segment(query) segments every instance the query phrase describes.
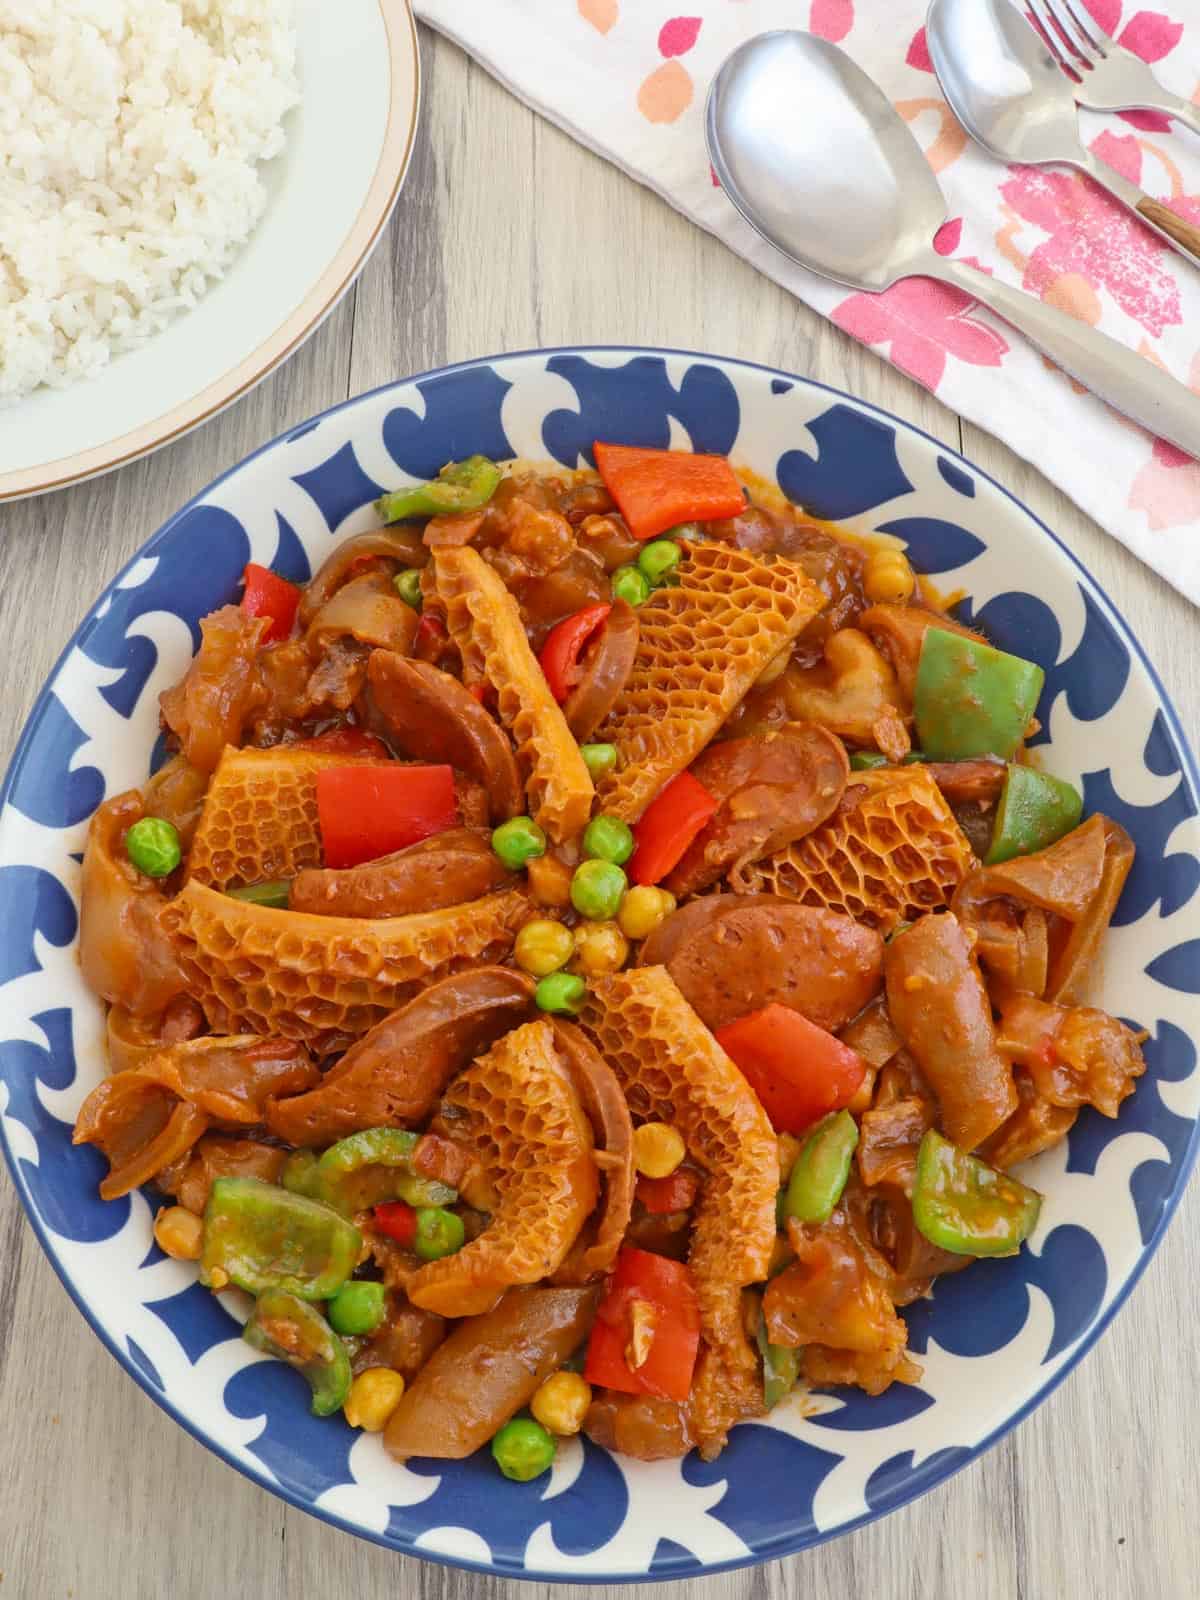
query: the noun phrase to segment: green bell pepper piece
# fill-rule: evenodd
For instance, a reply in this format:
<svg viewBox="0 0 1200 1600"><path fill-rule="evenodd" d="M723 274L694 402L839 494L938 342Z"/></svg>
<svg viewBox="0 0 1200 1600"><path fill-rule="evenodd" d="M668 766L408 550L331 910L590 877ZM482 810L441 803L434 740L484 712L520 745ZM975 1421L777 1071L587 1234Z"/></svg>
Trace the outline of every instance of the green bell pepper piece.
<svg viewBox="0 0 1200 1600"><path fill-rule="evenodd" d="M914 1222L922 1235L934 1245L953 1253L980 1257L1013 1256L1036 1224L1043 1198L1038 1193L962 1150L932 1129L925 1133L919 1148L912 1201Z"/></svg>
<svg viewBox="0 0 1200 1600"><path fill-rule="evenodd" d="M410 518L427 517L480 510L491 499L501 479L500 467L484 456L476 454L460 462L451 462L442 468L438 478L425 484L384 494L376 503L377 513L386 524Z"/></svg>
<svg viewBox="0 0 1200 1600"><path fill-rule="evenodd" d="M387 1127L359 1131L333 1145L321 1156L318 1166L319 1197L337 1210L351 1216L378 1204L399 1199L413 1206L442 1206L457 1200L457 1191L441 1182L413 1173L410 1161L419 1137L410 1131Z"/></svg>
<svg viewBox="0 0 1200 1600"><path fill-rule="evenodd" d="M1045 672L1035 664L960 635L932 627L925 632L915 683L914 714L921 750L928 760L956 760L991 754L1009 761L1020 747L1039 700Z"/></svg>
<svg viewBox="0 0 1200 1600"><path fill-rule="evenodd" d="M765 1320L760 1314L755 1336L763 1365L764 1402L768 1410L772 1409L789 1393L794 1389L799 1377L801 1351L797 1348L775 1345L770 1342L767 1335Z"/></svg>
<svg viewBox="0 0 1200 1600"><path fill-rule="evenodd" d="M792 1168L783 1205L784 1217L807 1223L820 1223L828 1220L839 1200L847 1182L852 1158L858 1142L858 1127L851 1113L844 1109L828 1115L816 1124L808 1136Z"/></svg>
<svg viewBox="0 0 1200 1600"><path fill-rule="evenodd" d="M273 1289L260 1295L243 1330L243 1338L255 1349L285 1362L299 1372L309 1384L312 1394L310 1410L316 1416L331 1415L340 1409L349 1395L352 1379L350 1356L343 1342L315 1308L294 1295Z"/></svg>
<svg viewBox="0 0 1200 1600"><path fill-rule="evenodd" d="M229 896L249 903L263 906L286 909L289 905L291 880L280 879L260 882L229 890Z"/></svg>
<svg viewBox="0 0 1200 1600"><path fill-rule="evenodd" d="M214 1273L220 1272L216 1287L229 1281L255 1295L279 1289L305 1300L324 1300L332 1297L353 1272L363 1242L359 1230L337 1212L321 1202L257 1179L224 1177L214 1181L205 1212L199 1281L212 1288Z"/></svg>
<svg viewBox="0 0 1200 1600"><path fill-rule="evenodd" d="M998 807L992 840L985 862L994 866L1016 856L1030 854L1049 846L1078 825L1082 808L1082 797L1076 788L1065 781L1024 765L1009 764Z"/></svg>
<svg viewBox="0 0 1200 1600"><path fill-rule="evenodd" d="M298 1149L290 1153L285 1162L280 1175L280 1184L289 1191L313 1199L322 1199L319 1172L319 1158L314 1150Z"/></svg>
<svg viewBox="0 0 1200 1600"><path fill-rule="evenodd" d="M877 751L855 751L850 754L849 762L851 770L858 771L872 770L889 765L887 757Z"/></svg>

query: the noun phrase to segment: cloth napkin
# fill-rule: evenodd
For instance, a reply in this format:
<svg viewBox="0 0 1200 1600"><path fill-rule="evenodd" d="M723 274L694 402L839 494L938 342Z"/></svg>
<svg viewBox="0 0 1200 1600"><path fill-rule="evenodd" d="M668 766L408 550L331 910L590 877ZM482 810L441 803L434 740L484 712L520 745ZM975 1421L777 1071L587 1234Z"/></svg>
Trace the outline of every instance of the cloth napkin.
<svg viewBox="0 0 1200 1600"><path fill-rule="evenodd" d="M905 280L880 296L851 293L795 267L745 225L716 182L705 151L702 120L707 85L725 57L745 38L775 27L803 27L842 46L873 76L915 133L947 196L949 220L937 238L942 253L962 257L1095 325L1160 364L1200 394L1200 274L1085 178L1068 170L1005 166L971 143L940 95L923 34L925 0L414 0L416 14L458 42L510 89L572 135L653 189L779 283L1037 466L1087 513L1192 599L1200 604L1200 464L1120 417L1057 371L1021 338L961 292L923 279ZM1080 114L1084 138L1096 155L1194 222L1200 222L1200 139L1156 113ZM1085 0L1097 21L1181 95L1200 99L1200 30L1129 0Z"/></svg>

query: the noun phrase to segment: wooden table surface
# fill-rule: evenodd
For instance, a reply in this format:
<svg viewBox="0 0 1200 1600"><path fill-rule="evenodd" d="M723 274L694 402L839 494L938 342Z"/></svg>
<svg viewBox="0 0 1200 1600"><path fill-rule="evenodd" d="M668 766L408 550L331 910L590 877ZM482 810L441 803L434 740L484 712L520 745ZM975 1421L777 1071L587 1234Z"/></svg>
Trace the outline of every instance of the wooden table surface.
<svg viewBox="0 0 1200 1600"><path fill-rule="evenodd" d="M392 225L354 291L284 369L203 430L103 480L0 510L0 633L9 667L0 725L4 761L60 647L101 588L161 521L217 474L274 435L348 395L444 362L512 349L588 341L690 347L795 369L887 407L958 448L1000 479L1063 536L1117 601L1150 652L1194 739L1200 728L1200 669L1193 608L1082 515L1036 472L761 277L646 191L533 115L447 43L424 31L425 105L414 164ZM1186 1600L1200 1593L1195 1331L1200 1320L1200 1195L1193 1186L1164 1245L1108 1334L1047 1404L989 1453L914 1505L800 1557L673 1588L671 1600L771 1600L780 1595L839 1600ZM111 1361L61 1289L4 1179L0 1194L0 1595L42 1600L344 1599L421 1595L429 1600L480 1600L513 1592L510 1585L399 1557L311 1519L230 1470L170 1420Z"/></svg>

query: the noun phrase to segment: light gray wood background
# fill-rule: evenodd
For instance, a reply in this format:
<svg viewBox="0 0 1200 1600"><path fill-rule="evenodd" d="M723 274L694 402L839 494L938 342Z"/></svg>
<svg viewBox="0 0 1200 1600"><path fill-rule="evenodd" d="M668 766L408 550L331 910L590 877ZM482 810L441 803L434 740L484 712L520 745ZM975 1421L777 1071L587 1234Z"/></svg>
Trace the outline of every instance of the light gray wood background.
<svg viewBox="0 0 1200 1600"><path fill-rule="evenodd" d="M282 430L346 396L446 361L538 345L586 341L664 344L744 357L809 374L897 412L964 452L1007 484L1069 542L1118 602L1150 651L1194 738L1200 714L1195 610L1078 512L1044 478L675 215L666 205L535 117L451 46L422 31L426 104L413 168L392 225L353 293L285 368L205 429L109 478L0 510L0 627L8 686L0 706L0 753L4 760L60 647L100 589L168 514L224 469ZM1047 1404L982 1459L908 1509L798 1558L673 1588L670 1600L826 1600L1127 1600L1186 1600L1200 1593L1196 1391L1200 1198L1193 1186L1164 1245L1109 1333ZM0 1598L337 1600L420 1595L426 1600L499 1600L512 1586L399 1557L307 1518L229 1469L176 1426L114 1365L68 1300L27 1226L5 1175L0 1191Z"/></svg>

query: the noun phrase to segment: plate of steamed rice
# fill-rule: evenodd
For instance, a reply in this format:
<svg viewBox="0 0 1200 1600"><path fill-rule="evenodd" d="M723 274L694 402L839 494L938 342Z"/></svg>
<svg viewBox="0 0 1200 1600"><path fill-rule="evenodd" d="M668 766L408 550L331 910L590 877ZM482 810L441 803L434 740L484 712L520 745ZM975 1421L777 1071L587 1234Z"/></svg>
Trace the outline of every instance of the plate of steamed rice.
<svg viewBox="0 0 1200 1600"><path fill-rule="evenodd" d="M243 395L304 341L350 286L377 241L399 194L416 131L420 59L407 0L361 0L346 6L319 0L0 0L0 500L56 489L114 468L179 436Z"/></svg>

